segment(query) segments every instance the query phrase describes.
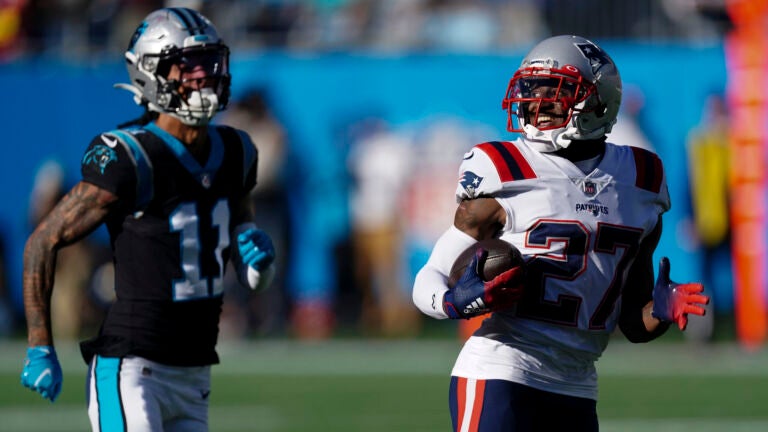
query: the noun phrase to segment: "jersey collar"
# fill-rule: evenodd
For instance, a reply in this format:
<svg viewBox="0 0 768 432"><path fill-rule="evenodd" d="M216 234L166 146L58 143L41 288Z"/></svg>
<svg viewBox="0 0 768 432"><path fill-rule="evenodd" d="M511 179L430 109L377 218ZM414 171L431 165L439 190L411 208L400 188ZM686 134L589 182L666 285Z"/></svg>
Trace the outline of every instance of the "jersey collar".
<svg viewBox="0 0 768 432"><path fill-rule="evenodd" d="M163 140L180 162L204 188L208 189L213 182L215 175L221 166L223 161L224 152L223 143L219 134L214 126L208 126L207 131L211 144L210 154L205 166L201 166L184 144L171 134L157 126L155 123L150 123L144 127Z"/></svg>

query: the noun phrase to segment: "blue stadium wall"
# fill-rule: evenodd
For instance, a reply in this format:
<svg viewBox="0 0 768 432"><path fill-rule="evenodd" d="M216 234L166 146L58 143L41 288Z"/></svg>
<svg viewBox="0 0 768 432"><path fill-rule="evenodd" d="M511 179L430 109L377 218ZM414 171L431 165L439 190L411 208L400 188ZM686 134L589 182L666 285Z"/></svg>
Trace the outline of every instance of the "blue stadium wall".
<svg viewBox="0 0 768 432"><path fill-rule="evenodd" d="M330 248L348 232L345 153L334 137L343 121L365 112L384 113L391 124L404 124L438 114L456 115L493 126L499 133L488 140L510 137L505 131L506 117L499 105L511 74L519 63L522 54L482 56L462 55L430 55L384 56L349 53L325 54L235 53L232 66L234 99L253 88L267 88L274 110L287 129L295 170L302 175L287 179L292 185L291 201L302 207L301 222L294 225L294 255L288 284L293 295L308 298L333 298L337 278ZM21 275L23 244L30 229L25 219L35 171L45 159L58 159L66 169L69 185L78 180L81 154L93 136L141 113L127 92L111 88L114 82L125 82L126 74L121 62L71 65L45 59L1 65L0 74L4 96L0 109L6 126L0 180L5 192L0 204L0 222L7 249L13 305L21 309ZM671 257L673 278L679 280L699 279L702 273L700 252L689 247L688 230L690 215L685 145L688 132L699 123L706 95L725 90L726 72L722 45L702 47L614 43L605 45L620 68L624 84L643 90L645 101L641 122L665 164L673 207L665 218L665 231L656 255ZM728 311L733 307L729 273L713 289L718 310Z"/></svg>

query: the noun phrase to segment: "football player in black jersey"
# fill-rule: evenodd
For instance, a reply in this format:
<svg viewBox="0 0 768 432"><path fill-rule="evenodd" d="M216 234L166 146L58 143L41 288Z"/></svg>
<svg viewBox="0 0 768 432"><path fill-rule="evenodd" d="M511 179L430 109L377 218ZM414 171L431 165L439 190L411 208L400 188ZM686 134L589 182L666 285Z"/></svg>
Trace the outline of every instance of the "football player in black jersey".
<svg viewBox="0 0 768 432"><path fill-rule="evenodd" d="M249 194L256 183L257 152L249 136L241 130L209 123L215 114L226 107L229 95L228 49L209 20L197 12L186 8L165 8L150 13L138 27L125 54L131 84L117 85L132 92L137 103L145 107L145 115L124 127L95 136L82 159L82 178L32 233L25 247L23 287L29 346L21 383L54 402L61 389L62 373L55 352L51 326L50 301L57 250L78 241L104 223L108 228L114 258L116 297L96 337L81 344L82 355L89 366L88 390L89 412L93 430L207 431L208 396L210 388L210 365L219 362L215 348L222 302L224 264L230 259L241 283L253 289L264 289L272 280L274 251L270 237L253 224L253 211Z"/></svg>

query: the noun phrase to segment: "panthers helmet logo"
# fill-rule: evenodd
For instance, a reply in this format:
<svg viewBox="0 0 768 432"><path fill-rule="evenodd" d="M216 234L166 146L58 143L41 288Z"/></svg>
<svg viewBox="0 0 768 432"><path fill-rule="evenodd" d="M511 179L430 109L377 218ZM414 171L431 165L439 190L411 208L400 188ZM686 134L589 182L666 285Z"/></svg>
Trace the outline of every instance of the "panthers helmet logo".
<svg viewBox="0 0 768 432"><path fill-rule="evenodd" d="M105 169L110 162L117 161L117 154L114 150L103 144L99 144L88 150L83 159L82 164L85 165L93 165L98 166L101 174L103 174Z"/></svg>

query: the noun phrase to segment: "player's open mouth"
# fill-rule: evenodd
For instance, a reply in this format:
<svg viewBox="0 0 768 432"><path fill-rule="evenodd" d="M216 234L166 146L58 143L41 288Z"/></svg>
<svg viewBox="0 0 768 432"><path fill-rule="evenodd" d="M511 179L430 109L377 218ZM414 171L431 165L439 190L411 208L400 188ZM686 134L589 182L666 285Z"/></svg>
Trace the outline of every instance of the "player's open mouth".
<svg viewBox="0 0 768 432"><path fill-rule="evenodd" d="M563 123L564 118L560 116L554 116L547 114L540 114L537 118L537 127L548 126L558 125Z"/></svg>

